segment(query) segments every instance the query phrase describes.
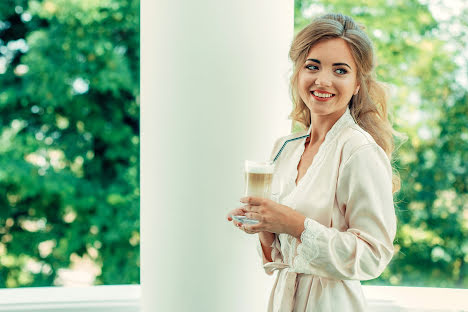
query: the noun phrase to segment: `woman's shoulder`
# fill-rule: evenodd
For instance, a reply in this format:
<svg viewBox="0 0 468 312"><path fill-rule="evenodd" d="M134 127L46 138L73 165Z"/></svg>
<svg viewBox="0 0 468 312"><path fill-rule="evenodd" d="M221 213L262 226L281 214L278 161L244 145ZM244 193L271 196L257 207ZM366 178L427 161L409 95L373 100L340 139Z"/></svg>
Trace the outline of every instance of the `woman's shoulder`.
<svg viewBox="0 0 468 312"><path fill-rule="evenodd" d="M356 153L364 149L368 150L374 150L376 153L386 155L382 148L378 145L372 136L367 132L356 124L353 124L345 129L345 130L341 136L341 140L342 146L341 151L342 155L342 160L346 160Z"/></svg>

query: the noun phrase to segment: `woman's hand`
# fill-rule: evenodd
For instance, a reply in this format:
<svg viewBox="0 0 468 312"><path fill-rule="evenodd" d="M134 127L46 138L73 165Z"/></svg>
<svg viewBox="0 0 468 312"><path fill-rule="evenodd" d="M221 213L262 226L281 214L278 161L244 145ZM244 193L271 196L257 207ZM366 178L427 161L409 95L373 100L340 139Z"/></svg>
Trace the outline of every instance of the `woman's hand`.
<svg viewBox="0 0 468 312"><path fill-rule="evenodd" d="M226 216L228 221L233 221L233 224L240 229L249 234L253 234L258 233L262 249L266 259L266 261L271 262L273 261L271 257L271 253L272 249L271 245L275 239L275 234L268 232L253 232L249 231L244 228L242 223L236 221L231 217L234 215L244 216L246 212L243 208L238 208L230 211Z"/></svg>
<svg viewBox="0 0 468 312"><path fill-rule="evenodd" d="M281 233L285 233L293 236L299 239L304 229L304 222L306 217L289 207L275 202L269 199L254 197L245 197L240 200L246 205L238 209L242 210L245 216L250 219L260 220L258 224L243 224L241 227L244 231L250 234L262 232Z"/></svg>
<svg viewBox="0 0 468 312"><path fill-rule="evenodd" d="M243 223L240 223L235 220L233 220L232 216L243 216L245 215L245 211L241 208L237 208L232 210L227 214L227 216L226 217L228 221L233 221L233 223L236 227L241 228L242 224Z"/></svg>

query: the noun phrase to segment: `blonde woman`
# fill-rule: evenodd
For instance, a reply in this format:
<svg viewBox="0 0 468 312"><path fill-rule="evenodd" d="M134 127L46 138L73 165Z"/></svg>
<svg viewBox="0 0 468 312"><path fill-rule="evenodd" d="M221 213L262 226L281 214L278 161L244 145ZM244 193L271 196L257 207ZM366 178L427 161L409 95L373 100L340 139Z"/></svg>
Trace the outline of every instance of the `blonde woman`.
<svg viewBox="0 0 468 312"><path fill-rule="evenodd" d="M294 109L291 115L293 120L303 125L306 131L279 138L273 150L273 157L288 139L302 138L288 142L276 162L273 192L279 195L276 201L253 197L241 198L243 206L230 212L226 218L248 234L259 233L259 251L263 258L264 268L268 274L277 273L267 311L366 311L366 303L359 281L377 278L392 259L396 222L392 193L399 189L399 178L392 172L391 161L393 146L392 128L388 120L386 99L384 90L374 77L375 64L372 43L361 27L349 17L338 14L328 14L314 20L296 35L290 50L290 57L294 64L291 86ZM243 224L232 220L232 215L241 215L258 220L259 224Z"/></svg>

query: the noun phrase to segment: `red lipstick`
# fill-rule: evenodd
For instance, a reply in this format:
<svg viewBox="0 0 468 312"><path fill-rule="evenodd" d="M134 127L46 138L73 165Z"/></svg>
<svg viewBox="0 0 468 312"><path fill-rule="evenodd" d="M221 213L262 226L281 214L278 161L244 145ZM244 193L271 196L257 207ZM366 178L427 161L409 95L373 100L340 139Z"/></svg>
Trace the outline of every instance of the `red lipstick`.
<svg viewBox="0 0 468 312"><path fill-rule="evenodd" d="M334 97L336 95L334 94L326 91L320 90L314 90L310 92L313 97L318 101L322 101L323 102L328 101ZM326 96L317 96L313 93L315 92Z"/></svg>

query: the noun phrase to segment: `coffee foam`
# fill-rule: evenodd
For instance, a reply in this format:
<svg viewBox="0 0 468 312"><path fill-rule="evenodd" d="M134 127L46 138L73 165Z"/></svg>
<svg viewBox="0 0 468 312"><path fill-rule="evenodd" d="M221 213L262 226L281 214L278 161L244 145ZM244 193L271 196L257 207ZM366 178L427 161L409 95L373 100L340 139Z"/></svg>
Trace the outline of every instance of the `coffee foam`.
<svg viewBox="0 0 468 312"><path fill-rule="evenodd" d="M274 165L270 164L250 164L245 168L245 172L259 174L273 174L274 170Z"/></svg>

